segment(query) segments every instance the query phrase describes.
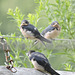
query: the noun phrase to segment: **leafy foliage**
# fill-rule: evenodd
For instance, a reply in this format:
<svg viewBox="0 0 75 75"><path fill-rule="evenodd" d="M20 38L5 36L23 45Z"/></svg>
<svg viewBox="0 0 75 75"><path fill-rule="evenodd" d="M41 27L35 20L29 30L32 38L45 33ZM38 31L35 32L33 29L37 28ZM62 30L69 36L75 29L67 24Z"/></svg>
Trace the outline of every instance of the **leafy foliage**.
<svg viewBox="0 0 75 75"><path fill-rule="evenodd" d="M20 8L19 10L17 6L15 10L9 9L7 13L7 14L11 15L7 18L11 18L15 19L15 21L16 21L18 25L16 26L20 27L21 21L23 20L24 16L20 11ZM12 16L13 17L11 17L11 16Z"/></svg>
<svg viewBox="0 0 75 75"><path fill-rule="evenodd" d="M70 0L55 0L51 2L51 0L36 0L34 1L40 5L36 8L35 13L36 14L33 14L29 13L25 19L29 20L31 24L35 25L38 29L40 32L46 27L54 21L57 20L59 23L61 27L61 33L59 37L58 35L58 38L63 39L74 39L75 37L75 30L74 26L75 20L74 21L75 14L72 9L72 5ZM63 66L63 70L74 71L75 67L74 69L75 65L74 66L75 62L75 49L74 45L75 43L71 41L65 42L67 41L54 41L53 43L53 47L52 45L48 45L48 47L46 50L45 48L41 46L41 48L38 44L38 48L36 47L32 47L33 44L31 40L29 40L22 38L6 38L7 41L12 51L11 53L11 57L13 58L15 62L14 61L14 66L21 66L28 67L32 67L32 66L29 62L28 57L26 55L26 51L27 53L30 49L34 49L45 54L49 60L52 56L53 58L59 55L61 58L61 56L65 56L67 59L67 60L61 63L62 67L56 67L56 70L57 68L62 69ZM10 15L9 18L13 18L14 21L17 22L18 29L20 26L21 22L24 18L25 16L23 15L18 7L17 6L15 10L9 9L7 14ZM12 37L16 37L17 34L14 31L14 34L10 35ZM55 63L58 62L58 58L57 60L56 58ZM20 33L20 32L21 31L17 32ZM60 60L62 59L60 58L59 58ZM41 20L41 24L40 22ZM21 34L20 36L22 36Z"/></svg>

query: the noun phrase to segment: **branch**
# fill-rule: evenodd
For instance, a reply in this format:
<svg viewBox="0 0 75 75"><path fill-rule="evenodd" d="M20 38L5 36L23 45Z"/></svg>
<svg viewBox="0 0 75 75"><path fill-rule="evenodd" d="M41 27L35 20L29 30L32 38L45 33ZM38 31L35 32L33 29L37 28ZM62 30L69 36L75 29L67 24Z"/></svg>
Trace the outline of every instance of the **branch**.
<svg viewBox="0 0 75 75"><path fill-rule="evenodd" d="M17 37L7 36L0 36L0 39L7 38L20 38L25 39L25 37L21 37L15 36ZM52 39L54 40L58 41L56 40L61 41L75 41L75 39Z"/></svg>
<svg viewBox="0 0 75 75"><path fill-rule="evenodd" d="M20 38L24 39L24 37L17 37L19 36L14 37L10 36L0 36L0 39L7 38Z"/></svg>

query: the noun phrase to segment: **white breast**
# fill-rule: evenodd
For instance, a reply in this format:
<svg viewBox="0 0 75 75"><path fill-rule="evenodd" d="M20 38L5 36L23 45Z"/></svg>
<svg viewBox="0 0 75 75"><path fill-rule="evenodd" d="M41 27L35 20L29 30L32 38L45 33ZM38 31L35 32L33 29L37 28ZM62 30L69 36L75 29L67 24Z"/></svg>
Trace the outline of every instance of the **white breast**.
<svg viewBox="0 0 75 75"><path fill-rule="evenodd" d="M32 32L30 31L26 31L26 29L23 30L22 28L20 29L24 37L30 39L35 39L35 38Z"/></svg>
<svg viewBox="0 0 75 75"><path fill-rule="evenodd" d="M34 66L35 69L42 71L44 71L44 67L43 67L37 63L37 62L32 59L31 61Z"/></svg>
<svg viewBox="0 0 75 75"><path fill-rule="evenodd" d="M60 31L59 31L55 29L56 30L50 31L52 32L48 32L43 36L48 39L53 39L57 37L59 35Z"/></svg>

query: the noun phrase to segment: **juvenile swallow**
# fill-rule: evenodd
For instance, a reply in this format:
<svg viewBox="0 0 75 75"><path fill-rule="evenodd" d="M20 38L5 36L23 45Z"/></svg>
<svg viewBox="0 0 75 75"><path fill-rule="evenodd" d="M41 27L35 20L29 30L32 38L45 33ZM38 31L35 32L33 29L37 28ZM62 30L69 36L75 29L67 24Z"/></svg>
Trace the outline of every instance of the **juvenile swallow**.
<svg viewBox="0 0 75 75"><path fill-rule="evenodd" d="M55 21L50 24L52 25L50 25L45 29L43 30L41 34L47 39L54 39L55 38L60 34L61 28L59 25L60 24L56 21Z"/></svg>
<svg viewBox="0 0 75 75"><path fill-rule="evenodd" d="M28 56L33 65L35 69L40 71L49 73L51 75L61 75L55 71L51 66L48 60L45 56L44 54L37 52L33 51L35 50L31 50L28 52Z"/></svg>
<svg viewBox="0 0 75 75"><path fill-rule="evenodd" d="M22 33L25 38L30 39L38 40L39 42L39 40L44 44L43 40L44 41L48 43L50 43L52 42L42 36L36 27L31 24L26 20L23 20L21 24L20 29Z"/></svg>
<svg viewBox="0 0 75 75"><path fill-rule="evenodd" d="M41 35L45 36L44 37L44 38L49 39L54 39L55 38L60 34L61 28L59 25L60 24L56 21L53 22L46 28L42 31ZM34 44L35 46L38 42L39 41L35 40Z"/></svg>

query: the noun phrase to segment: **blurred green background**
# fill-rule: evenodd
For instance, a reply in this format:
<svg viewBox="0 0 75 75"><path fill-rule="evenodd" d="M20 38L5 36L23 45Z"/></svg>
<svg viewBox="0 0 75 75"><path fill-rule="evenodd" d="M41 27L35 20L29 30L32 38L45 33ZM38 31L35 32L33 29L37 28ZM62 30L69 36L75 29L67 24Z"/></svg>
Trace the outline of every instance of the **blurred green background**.
<svg viewBox="0 0 75 75"><path fill-rule="evenodd" d="M8 14L7 13L9 8L14 9L17 7L19 7L20 10L21 8L21 12L26 15L24 16L27 17L28 13L35 13L35 8L39 5L35 3L34 0L0 0L0 31L2 34L3 35L10 34L15 32L19 32L17 30L17 23L13 21L10 21L13 19L8 18ZM5 60L4 59L4 55L3 50L1 50L2 49L2 45L0 43L0 55L1 56L3 57L0 57L0 61L0 65L3 65Z"/></svg>
<svg viewBox="0 0 75 75"><path fill-rule="evenodd" d="M54 21L57 20L59 23L61 27L61 34L56 38L61 39L66 39L62 41L60 40L53 41L53 45L51 44L47 44L47 49L40 43L36 45L36 46L32 48L33 41L25 39L19 38L6 38L7 41L9 46L10 46L11 52L11 57L13 58L14 62L14 66L19 67L19 66L24 67L33 67L28 59L28 58L25 53L26 53L31 49L33 49L40 52L44 53L49 60L49 61L54 69L65 70L71 71L75 71L75 24L75 8L74 10L75 5L75 1L73 0L17 0L9 1L11 0L3 1L5 0L0 0L0 28L1 36L6 35L6 36L9 35L12 37L21 36L23 37L19 29L20 25L22 19L26 19L32 24L36 26L40 32L44 29L50 24ZM4 54L2 49L2 45L0 43L0 65L4 65L5 57L4 59ZM25 15L24 17L22 16Z"/></svg>
<svg viewBox="0 0 75 75"><path fill-rule="evenodd" d="M0 31L3 35L13 33L15 31L16 32L17 31L16 27L16 23L15 22L11 22L9 18L6 17L8 17L7 12L9 8L14 9L17 7L22 10L21 11L24 15L25 13L25 17L27 17L28 13L35 13L35 8L39 5L35 3L34 0L21 0L23 1L19 0L0 0ZM11 28L12 28L12 29L11 30Z"/></svg>

